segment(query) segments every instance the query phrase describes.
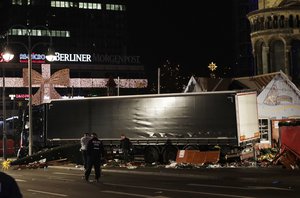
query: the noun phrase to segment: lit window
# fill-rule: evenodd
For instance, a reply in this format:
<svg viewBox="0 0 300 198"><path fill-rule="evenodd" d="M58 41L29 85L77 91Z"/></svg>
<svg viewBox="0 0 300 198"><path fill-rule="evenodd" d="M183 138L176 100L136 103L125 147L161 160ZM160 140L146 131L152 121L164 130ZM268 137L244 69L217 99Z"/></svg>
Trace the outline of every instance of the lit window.
<svg viewBox="0 0 300 198"><path fill-rule="evenodd" d="M19 33L21 31L20 35L22 32L22 31L18 29L12 29L11 31L11 35L18 35L18 31Z"/></svg>
<svg viewBox="0 0 300 198"><path fill-rule="evenodd" d="M22 31L19 29L13 29L12 31L12 35L22 35Z"/></svg>
<svg viewBox="0 0 300 198"><path fill-rule="evenodd" d="M70 37L70 32L68 31L66 31L66 37Z"/></svg>
<svg viewBox="0 0 300 198"><path fill-rule="evenodd" d="M116 10L123 11L125 10L125 6L124 5L112 4L106 4L106 10L113 10L118 11Z"/></svg>
<svg viewBox="0 0 300 198"><path fill-rule="evenodd" d="M51 30L51 36L55 37L55 30Z"/></svg>
<svg viewBox="0 0 300 198"><path fill-rule="evenodd" d="M38 31L34 29L31 31L31 35L36 36L38 35L37 32Z"/></svg>
<svg viewBox="0 0 300 198"><path fill-rule="evenodd" d="M69 7L69 2L65 2L64 5L64 7L69 8L70 6Z"/></svg>
<svg viewBox="0 0 300 198"><path fill-rule="evenodd" d="M84 2L79 2L79 8L86 9L88 8L88 3Z"/></svg>
<svg viewBox="0 0 300 198"><path fill-rule="evenodd" d="M28 32L29 32L31 36L44 36L61 37L70 37L70 32L68 31L53 30L37 29L30 30L24 29L10 29L8 32L9 35L22 36L26 36Z"/></svg>
<svg viewBox="0 0 300 198"><path fill-rule="evenodd" d="M22 5L22 0L13 0L12 3L14 5Z"/></svg>
<svg viewBox="0 0 300 198"><path fill-rule="evenodd" d="M60 37L60 31L58 30L56 31L55 32L56 36L59 37Z"/></svg>
<svg viewBox="0 0 300 198"><path fill-rule="evenodd" d="M25 29L19 29L20 33L17 34L22 36L23 35L28 35L28 32L27 31L29 30Z"/></svg>
<svg viewBox="0 0 300 198"><path fill-rule="evenodd" d="M49 36L48 30L41 30L41 36Z"/></svg>
<svg viewBox="0 0 300 198"><path fill-rule="evenodd" d="M61 31L60 35L62 36L60 37L66 37L66 31Z"/></svg>
<svg viewBox="0 0 300 198"><path fill-rule="evenodd" d="M99 3L94 3L82 2L76 3L78 2L61 1L51 1L51 7L67 8L74 7L82 9L99 9L100 11L101 7L101 4ZM15 1L17 0L13 0Z"/></svg>

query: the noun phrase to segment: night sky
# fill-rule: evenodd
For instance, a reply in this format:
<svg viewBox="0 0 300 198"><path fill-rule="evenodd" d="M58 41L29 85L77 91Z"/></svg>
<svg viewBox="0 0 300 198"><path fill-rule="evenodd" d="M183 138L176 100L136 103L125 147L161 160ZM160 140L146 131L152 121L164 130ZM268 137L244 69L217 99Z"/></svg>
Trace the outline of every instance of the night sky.
<svg viewBox="0 0 300 198"><path fill-rule="evenodd" d="M156 0L131 0L128 7L129 17L129 27L131 47L130 52L141 55L143 63L148 71L153 72L168 59L175 64L180 64L182 71L193 74L200 75L206 72L208 64L213 61L220 67L234 65L234 22L232 19L232 0L221 1L186 1Z"/></svg>

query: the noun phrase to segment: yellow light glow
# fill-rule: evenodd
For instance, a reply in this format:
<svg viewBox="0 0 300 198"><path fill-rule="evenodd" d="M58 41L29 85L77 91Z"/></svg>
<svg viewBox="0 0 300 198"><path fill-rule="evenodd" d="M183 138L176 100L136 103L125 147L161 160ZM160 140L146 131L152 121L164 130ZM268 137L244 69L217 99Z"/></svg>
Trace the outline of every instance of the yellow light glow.
<svg viewBox="0 0 300 198"><path fill-rule="evenodd" d="M5 160L7 161L3 161L2 164L2 170L8 170L10 166L11 160Z"/></svg>
<svg viewBox="0 0 300 198"><path fill-rule="evenodd" d="M217 69L217 65L215 63L211 62L208 67L211 71L213 71Z"/></svg>

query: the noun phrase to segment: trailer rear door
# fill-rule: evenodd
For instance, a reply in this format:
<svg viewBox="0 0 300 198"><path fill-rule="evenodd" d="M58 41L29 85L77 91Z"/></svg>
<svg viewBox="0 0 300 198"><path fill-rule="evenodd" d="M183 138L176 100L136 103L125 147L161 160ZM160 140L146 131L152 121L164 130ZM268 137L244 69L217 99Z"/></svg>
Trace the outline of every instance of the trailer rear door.
<svg viewBox="0 0 300 198"><path fill-rule="evenodd" d="M248 92L246 93L238 93L236 96L236 108L237 118L238 140L239 146L240 144L248 142L252 140L259 139L260 135L259 134L259 126L257 100L257 96L256 92Z"/></svg>

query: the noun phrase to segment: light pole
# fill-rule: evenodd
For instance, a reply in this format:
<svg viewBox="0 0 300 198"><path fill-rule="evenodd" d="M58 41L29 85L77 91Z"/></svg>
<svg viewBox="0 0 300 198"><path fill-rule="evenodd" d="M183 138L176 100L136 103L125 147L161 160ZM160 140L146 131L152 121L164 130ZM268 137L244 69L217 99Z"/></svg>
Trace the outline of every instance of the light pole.
<svg viewBox="0 0 300 198"><path fill-rule="evenodd" d="M2 65L2 101L3 109L2 107L3 120L3 124L2 128L3 130L2 143L3 159L4 161L7 160L7 140L6 122L6 93L5 88L6 90L5 83L5 67L6 66ZM2 56L5 62L9 62L5 60L10 60L12 59L12 55L7 53L6 54L2 54ZM5 51L9 51L7 47L6 46Z"/></svg>
<svg viewBox="0 0 300 198"><path fill-rule="evenodd" d="M158 86L157 84L158 88L157 86L158 92L159 95L160 93L160 66L158 69Z"/></svg>
<svg viewBox="0 0 300 198"><path fill-rule="evenodd" d="M28 55L28 101L28 109L29 129L29 141L29 145L28 143L29 150L28 152L29 156L32 155L33 138L32 129L32 59L31 54L32 56L32 51L36 46L41 44L50 46L48 50L48 54L46 55L46 59L49 61L53 61L55 56L52 47L52 37L50 32L48 28L44 26L35 26L31 29L40 28L38 27L43 28L48 32L48 36L50 37L50 41L48 42L39 42L32 45L31 40L31 31L28 27L21 25L15 25L8 29L10 30L15 27L20 27L27 31L26 32L28 39L27 45L21 42L10 42L8 38L9 34L9 32L8 31L6 35L7 37L7 47L10 43L14 43L22 45L26 50ZM5 57L9 57L10 59L4 61L8 61L12 60L13 56L10 52L6 51L5 50L3 57L5 60Z"/></svg>
<svg viewBox="0 0 300 198"><path fill-rule="evenodd" d="M3 113L2 111L3 117L2 115L3 119L3 132L2 143L3 157L4 162L7 158L6 154L7 152L7 148L6 141L7 143L6 128L6 109L5 86L5 69L3 64L2 71L2 79L3 77L2 85L3 83L2 92L2 97Z"/></svg>

